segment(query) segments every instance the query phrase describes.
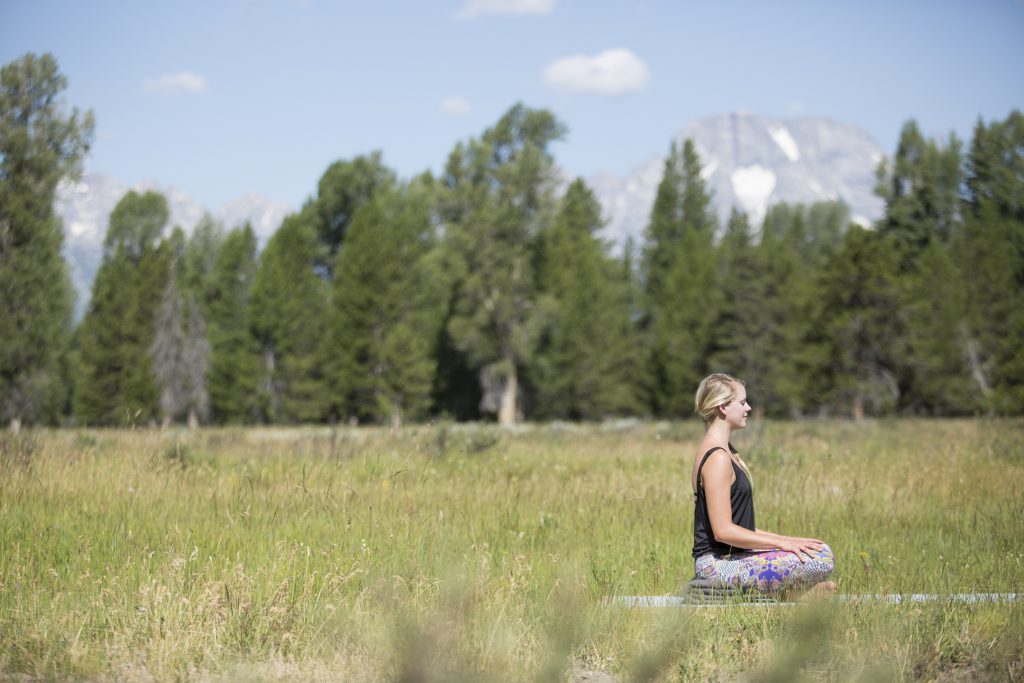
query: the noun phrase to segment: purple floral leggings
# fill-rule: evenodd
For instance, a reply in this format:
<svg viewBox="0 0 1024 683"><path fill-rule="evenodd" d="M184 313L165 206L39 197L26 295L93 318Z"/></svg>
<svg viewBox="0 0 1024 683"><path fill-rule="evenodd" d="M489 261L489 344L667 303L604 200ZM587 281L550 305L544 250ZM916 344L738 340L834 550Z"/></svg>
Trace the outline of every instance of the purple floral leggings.
<svg viewBox="0 0 1024 683"><path fill-rule="evenodd" d="M728 585L768 592L799 586L809 586L828 579L834 569L834 556L829 546L825 545L823 549L812 554L810 560L802 563L793 552L779 550L739 553L719 558L709 553L695 559L696 576L705 579L716 580Z"/></svg>

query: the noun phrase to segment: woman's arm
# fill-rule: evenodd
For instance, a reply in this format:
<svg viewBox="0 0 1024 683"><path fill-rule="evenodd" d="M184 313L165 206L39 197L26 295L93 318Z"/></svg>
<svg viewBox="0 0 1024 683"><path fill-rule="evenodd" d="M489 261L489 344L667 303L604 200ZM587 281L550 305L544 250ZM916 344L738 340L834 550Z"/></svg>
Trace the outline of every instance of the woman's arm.
<svg viewBox="0 0 1024 683"><path fill-rule="evenodd" d="M757 532L773 539L778 540L792 539L797 540L811 541L817 543L824 544L824 541L815 538L793 537L777 534L760 529L756 529Z"/></svg>
<svg viewBox="0 0 1024 683"><path fill-rule="evenodd" d="M717 541L733 546L753 550L779 549L793 552L802 562L810 558L810 552L822 550L823 544L815 539L794 538L760 530L751 531L733 523L730 496L732 473L731 457L723 451L716 451L706 460L701 473L713 535Z"/></svg>

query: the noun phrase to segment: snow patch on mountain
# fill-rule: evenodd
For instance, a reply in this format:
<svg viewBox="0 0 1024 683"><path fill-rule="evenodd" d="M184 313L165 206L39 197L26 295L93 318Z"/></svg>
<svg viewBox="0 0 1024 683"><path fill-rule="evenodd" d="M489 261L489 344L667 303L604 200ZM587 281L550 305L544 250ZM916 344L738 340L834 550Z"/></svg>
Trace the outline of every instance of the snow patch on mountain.
<svg viewBox="0 0 1024 683"><path fill-rule="evenodd" d="M717 159L711 159L702 166L700 173L701 178L706 181L712 176L719 167L719 163Z"/></svg>
<svg viewBox="0 0 1024 683"><path fill-rule="evenodd" d="M68 232L73 237L80 237L88 233L93 228L90 224L79 221L72 221L68 227Z"/></svg>
<svg viewBox="0 0 1024 683"><path fill-rule="evenodd" d="M786 128L779 126L771 126L768 131L772 138L782 150L789 160L794 162L799 161L800 156L799 147Z"/></svg>
<svg viewBox="0 0 1024 683"><path fill-rule="evenodd" d="M774 173L758 164L737 169L729 176L733 192L743 210L748 214L753 224L760 223L767 211L768 201L776 185L776 177Z"/></svg>

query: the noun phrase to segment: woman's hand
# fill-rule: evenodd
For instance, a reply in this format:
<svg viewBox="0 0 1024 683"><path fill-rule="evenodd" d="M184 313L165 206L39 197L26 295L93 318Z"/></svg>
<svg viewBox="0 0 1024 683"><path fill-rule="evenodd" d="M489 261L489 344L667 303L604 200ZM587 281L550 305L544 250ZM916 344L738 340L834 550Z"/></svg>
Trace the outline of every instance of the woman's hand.
<svg viewBox="0 0 1024 683"><path fill-rule="evenodd" d="M785 537L778 543L779 549L784 551L793 552L802 563L812 559L812 553L819 552L825 547L822 541L815 539L792 537Z"/></svg>
<svg viewBox="0 0 1024 683"><path fill-rule="evenodd" d="M813 544L817 544L823 547L825 543L823 540L814 538L796 537L788 537L790 539L809 543Z"/></svg>

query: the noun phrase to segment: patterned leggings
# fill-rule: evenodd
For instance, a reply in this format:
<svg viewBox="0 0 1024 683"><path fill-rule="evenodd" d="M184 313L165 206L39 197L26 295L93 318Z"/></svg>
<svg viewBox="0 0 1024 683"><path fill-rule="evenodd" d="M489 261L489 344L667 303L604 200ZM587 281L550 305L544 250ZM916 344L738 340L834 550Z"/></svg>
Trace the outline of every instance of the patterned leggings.
<svg viewBox="0 0 1024 683"><path fill-rule="evenodd" d="M696 558L695 565L697 577L716 580L728 585L768 592L800 586L809 586L828 579L834 569L834 556L829 546L825 545L823 549L812 554L811 559L802 563L794 553L780 550L757 552L735 553L726 557L716 559L714 555L709 553Z"/></svg>

